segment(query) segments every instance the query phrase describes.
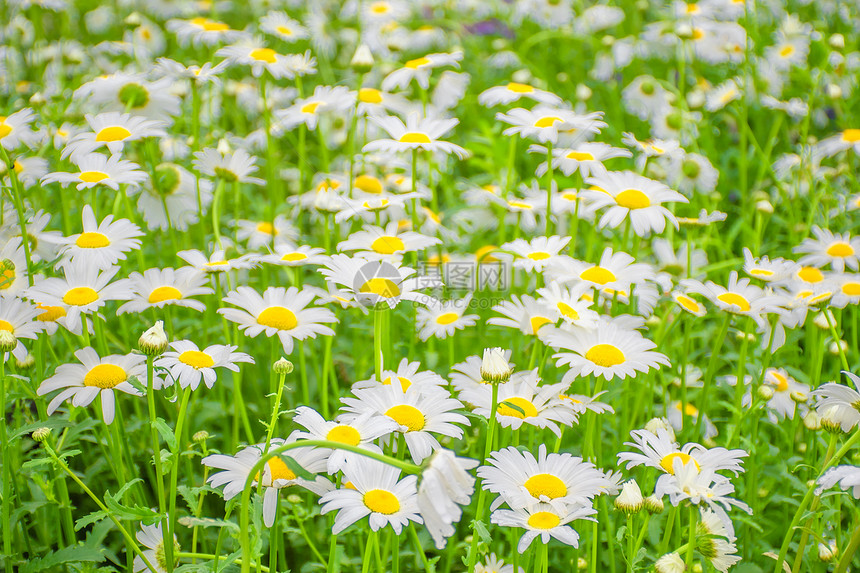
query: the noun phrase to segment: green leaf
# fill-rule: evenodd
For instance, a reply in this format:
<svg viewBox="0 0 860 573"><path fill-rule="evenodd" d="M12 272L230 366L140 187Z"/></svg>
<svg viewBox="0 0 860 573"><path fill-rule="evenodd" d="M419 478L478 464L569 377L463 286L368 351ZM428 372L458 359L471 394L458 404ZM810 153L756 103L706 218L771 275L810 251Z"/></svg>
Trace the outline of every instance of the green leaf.
<svg viewBox="0 0 860 573"><path fill-rule="evenodd" d="M146 395L147 391L147 387L141 383L139 379L135 376L129 376L126 381L136 390L142 394L142 395Z"/></svg>
<svg viewBox="0 0 860 573"><path fill-rule="evenodd" d="M67 427L71 425L70 421L57 418L49 419L42 421L36 421L25 425L15 430L7 439L10 441L17 439L23 436L31 434L35 430L44 427L50 428L54 430Z"/></svg>
<svg viewBox="0 0 860 573"><path fill-rule="evenodd" d="M177 441L175 437L174 432L170 429L165 420L159 417L151 424L158 432L161 437L165 442L170 450L171 451L175 451L177 447Z"/></svg>
<svg viewBox="0 0 860 573"><path fill-rule="evenodd" d="M492 540L488 529L484 522L479 520L473 522L475 532L479 537L480 542L489 545Z"/></svg>
<svg viewBox="0 0 860 573"><path fill-rule="evenodd" d="M521 408L515 404L509 401L504 401L499 404L499 406L504 405L514 410L519 413L524 417L526 416L526 412ZM498 410L497 413L498 415Z"/></svg>
<svg viewBox="0 0 860 573"><path fill-rule="evenodd" d="M292 458L281 454L279 457L296 476L303 479L311 481L315 479L315 475L305 469Z"/></svg>
<svg viewBox="0 0 860 573"><path fill-rule="evenodd" d="M33 573L50 570L56 570L59 565L67 563L94 562L102 562L106 559L101 550L83 545L71 546L49 553L43 557L31 559L20 569L20 573Z"/></svg>
<svg viewBox="0 0 860 573"><path fill-rule="evenodd" d="M222 519L206 518L197 518L186 516L178 519L178 523L186 527L193 527L197 526L204 527L209 527L226 528L231 531L237 532L241 529L238 524L234 522Z"/></svg>

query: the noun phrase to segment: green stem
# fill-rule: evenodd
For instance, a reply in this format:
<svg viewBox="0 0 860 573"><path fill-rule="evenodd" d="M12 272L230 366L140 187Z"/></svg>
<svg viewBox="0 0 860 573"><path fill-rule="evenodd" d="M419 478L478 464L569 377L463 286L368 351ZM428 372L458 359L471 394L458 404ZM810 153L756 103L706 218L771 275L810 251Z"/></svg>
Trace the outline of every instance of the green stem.
<svg viewBox="0 0 860 573"><path fill-rule="evenodd" d="M860 524L854 530L849 542L844 551L843 554L838 563L834 573L845 573L854 557L860 552Z"/></svg>
<svg viewBox="0 0 860 573"><path fill-rule="evenodd" d="M20 190L20 186L15 168L14 163L7 153L5 149L0 146L0 150L5 161L12 185L13 201L18 217L22 243L26 261L29 286L33 286L34 282L33 265L30 249L29 233L27 233L26 222L23 199Z"/></svg>
<svg viewBox="0 0 860 573"><path fill-rule="evenodd" d="M175 438L176 444L171 461L172 463L170 479L169 509L168 518L168 530L165 536L166 541L164 545L166 553L166 559L168 567L168 573L172 571L175 563L173 556L173 545L172 541L176 528L177 519L176 512L176 496L179 462L179 457L184 443L183 434L187 410L191 394L191 387L190 385L183 390L178 417L174 434Z"/></svg>
<svg viewBox="0 0 860 573"><path fill-rule="evenodd" d="M498 406L498 383L492 383L492 392L490 416L488 423L488 432L483 455L481 461L485 463L490 454L494 439L497 423L496 418L496 414ZM479 536L474 532L472 541L469 552L469 563L467 569L468 573L473 572L477 561ZM486 498L486 491L482 486L478 498L475 520L479 521L483 520L484 514L484 506Z"/></svg>
<svg viewBox="0 0 860 573"><path fill-rule="evenodd" d="M551 208L552 190L554 180L553 157L553 146L552 142L547 142L547 171L548 175L547 190L546 220L545 233L546 237L549 237L552 233L552 212Z"/></svg>
<svg viewBox="0 0 860 573"><path fill-rule="evenodd" d="M731 313L726 312L723 324L717 337L715 346L711 350L711 355L703 382L703 386L701 396L701 406L704 408L708 403L710 390L712 385L717 363L729 326L731 319ZM695 428L694 435L698 436L701 429L704 417L702 411L697 417Z"/></svg>
<svg viewBox="0 0 860 573"><path fill-rule="evenodd" d="M10 488L9 475L11 471L11 465L9 457L6 422L6 385L5 362L0 356L0 408L2 408L0 423L0 447L2 447L2 456L3 466L0 470L2 474L2 509L3 537L3 549L6 573L12 573L12 544L11 540L12 530L10 518Z"/></svg>
<svg viewBox="0 0 860 573"><path fill-rule="evenodd" d="M147 397L151 436L156 477L156 481L159 513L161 513L162 531L168 531L167 514L161 458L161 450L158 432L155 425L156 419L156 414L154 384L154 356L147 355L146 363L147 365ZM164 547L168 557L168 562L172 562L169 558L173 548L171 543L165 543Z"/></svg>
<svg viewBox="0 0 860 573"><path fill-rule="evenodd" d="M696 506L691 504L689 508L689 538L686 555L685 564L688 571L692 570L693 557L696 544L696 535L697 513Z"/></svg>

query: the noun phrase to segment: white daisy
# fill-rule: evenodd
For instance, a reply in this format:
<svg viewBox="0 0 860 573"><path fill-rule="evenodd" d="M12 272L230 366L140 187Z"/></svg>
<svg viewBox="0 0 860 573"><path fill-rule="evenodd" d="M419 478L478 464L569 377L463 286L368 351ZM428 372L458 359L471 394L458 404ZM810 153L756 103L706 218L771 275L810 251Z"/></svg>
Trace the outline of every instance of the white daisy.
<svg viewBox="0 0 860 573"><path fill-rule="evenodd" d="M96 267L103 270L111 267L119 261L126 259L126 253L132 250L139 249L141 244L139 237L145 235L138 227L126 219L114 220L114 215L108 215L99 223L96 219L91 206L87 204L82 208L82 219L83 233L72 235L60 241L60 254L62 261L74 265L81 261L92 261Z"/></svg>
<svg viewBox="0 0 860 573"><path fill-rule="evenodd" d="M556 508L547 504L534 504L525 508L517 508L512 510L504 509L497 510L491 514L491 522L504 527L514 527L526 530L517 546L517 551L522 554L528 549L534 539L540 537L541 543L548 544L552 537L568 545L578 548L579 534L568 524L577 519L587 519L598 512L590 506L567 506Z"/></svg>
<svg viewBox="0 0 860 573"><path fill-rule="evenodd" d="M78 172L55 172L46 174L41 180L42 184L58 182L64 187L74 183L79 191L102 185L109 187L114 190L119 190L120 185L128 185L135 188L148 179L149 175L139 169L139 165L130 161L120 159L119 155L106 156L99 153L89 153L74 156L73 160L78 167Z"/></svg>
<svg viewBox="0 0 860 573"><path fill-rule="evenodd" d="M447 66L459 67L459 62L463 57L463 51L458 51L451 53L434 53L415 59L406 62L402 68L398 69L386 76L382 83L382 90L389 91L396 87L404 90L414 79L421 89L426 90L429 86L429 80L432 69Z"/></svg>
<svg viewBox="0 0 860 573"><path fill-rule="evenodd" d="M454 335L455 331L464 329L473 326L477 323L479 316L474 314L465 314L466 310L470 308L472 293L461 299L452 299L445 301L431 299L425 307L418 307L416 317L416 328L422 341L425 341L432 337L443 339Z"/></svg>
<svg viewBox="0 0 860 573"><path fill-rule="evenodd" d="M400 232L398 222L390 222L385 228L369 225L348 236L346 240L337 244L337 251L358 251L353 255L370 260L393 259L401 260L403 253L420 251L441 243L441 239L430 237L411 231Z"/></svg>
<svg viewBox="0 0 860 573"><path fill-rule="evenodd" d="M124 304L117 310L117 314L132 313L140 313L151 308L163 308L168 305L187 307L202 313L205 309L205 304L189 297L214 293L212 289L203 285L206 281L205 274L191 267L183 267L178 269L169 268L161 269L155 268L147 269L144 273L134 272L129 275L130 287L134 294L130 301Z"/></svg>
<svg viewBox="0 0 860 573"><path fill-rule="evenodd" d="M830 264L833 269L839 272L845 271L845 266L856 271L860 265L860 236L852 237L849 233L839 234L833 233L827 229L815 226L811 229L816 238L807 238L799 245L793 248L794 253L806 253L798 262L799 264L820 267Z"/></svg>
<svg viewBox="0 0 860 573"><path fill-rule="evenodd" d="M553 148L552 153L552 166L568 176L578 171L583 179L593 176L599 176L605 174L607 170L603 163L606 160L618 157L632 157L632 153L628 150L614 147L604 143L596 142L582 142L571 148ZM542 162L536 169L535 176L542 177L547 171L547 162ZM529 152L546 155L546 148L538 145L529 146Z"/></svg>
<svg viewBox="0 0 860 573"><path fill-rule="evenodd" d="M213 148L207 148L199 152L195 152L193 164L201 174L220 178L229 183L239 182L262 185L266 182L260 178L249 176L257 171L256 159L243 149L238 149L234 152L224 154Z"/></svg>
<svg viewBox="0 0 860 573"><path fill-rule="evenodd" d="M319 271L329 282L340 285L353 294L360 303L368 307L374 307L383 303L394 309L401 300L408 300L421 304L427 304L429 297L420 294L416 289L433 288L441 284L438 279L425 276L416 276L416 271L410 268L399 266L395 263L386 263L350 257L339 254L332 256Z"/></svg>
<svg viewBox="0 0 860 573"><path fill-rule="evenodd" d="M505 85L493 87L481 92L478 96L478 103L486 107L493 107L500 104L506 105L519 100L524 97L545 105L554 106L559 105L563 102L560 97L550 92L544 91L527 84L516 82L510 82Z"/></svg>
<svg viewBox="0 0 860 573"><path fill-rule="evenodd" d="M456 119L442 119L430 117L422 117L417 111L408 115L405 125L400 118L393 116L381 117L370 117L373 121L388 133L391 139L381 139L369 142L363 147L362 152L368 152L381 151L391 153L421 149L448 154L454 154L462 160L470 154L467 150L457 145L438 139L453 129L460 121Z"/></svg>
<svg viewBox="0 0 860 573"><path fill-rule="evenodd" d="M112 155L121 152L124 148L124 144L150 137L166 137L165 126L164 122L118 112L105 112L97 115L87 114L85 118L92 131L79 133L73 137L62 151L61 157L66 158L72 155L86 155L94 151L104 144Z"/></svg>
<svg viewBox="0 0 860 573"><path fill-rule="evenodd" d="M246 353L236 352L238 346L212 345L201 351L195 343L187 340L181 340L170 343L171 350L166 352L154 362L156 366L165 369L169 374L165 381L171 386L175 380L183 389L190 386L192 390L196 390L202 378L208 389L212 388L217 377L216 368L225 368L234 372L240 371L237 363L242 362L254 364L254 359Z"/></svg>

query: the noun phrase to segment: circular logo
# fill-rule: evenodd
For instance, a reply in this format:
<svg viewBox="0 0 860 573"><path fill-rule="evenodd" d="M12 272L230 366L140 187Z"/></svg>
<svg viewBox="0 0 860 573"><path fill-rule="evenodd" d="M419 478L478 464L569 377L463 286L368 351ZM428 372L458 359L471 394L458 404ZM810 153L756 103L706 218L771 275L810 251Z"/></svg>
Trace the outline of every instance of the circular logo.
<svg viewBox="0 0 860 573"><path fill-rule="evenodd" d="M397 268L389 263L381 261L370 261L360 267L353 280L353 289L356 295L356 300L364 306L373 308L383 305L393 308L400 301L402 278Z"/></svg>

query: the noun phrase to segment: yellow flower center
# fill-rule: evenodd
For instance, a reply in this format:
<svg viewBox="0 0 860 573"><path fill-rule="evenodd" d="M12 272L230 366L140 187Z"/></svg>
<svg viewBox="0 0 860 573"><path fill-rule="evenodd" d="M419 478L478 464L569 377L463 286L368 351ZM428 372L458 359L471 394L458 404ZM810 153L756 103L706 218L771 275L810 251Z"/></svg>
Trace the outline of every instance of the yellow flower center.
<svg viewBox="0 0 860 573"><path fill-rule="evenodd" d="M268 235L276 235L280 232L274 228L272 224L268 222L260 222L256 227L257 232Z"/></svg>
<svg viewBox="0 0 860 573"><path fill-rule="evenodd" d="M291 471L285 462L279 457L272 457L266 462L270 473L271 481L273 482L277 480L293 480L297 477L295 473Z"/></svg>
<svg viewBox="0 0 860 573"><path fill-rule="evenodd" d="M577 161L590 161L594 160L594 156L591 153L575 151L571 151L565 156L569 159Z"/></svg>
<svg viewBox="0 0 860 573"><path fill-rule="evenodd" d="M620 349L613 345L605 343L601 343L593 346L586 352L585 357L588 360L601 367L608 368L621 364L625 362L625 355Z"/></svg>
<svg viewBox="0 0 860 573"><path fill-rule="evenodd" d="M383 192L383 186L381 181L375 177L367 175L360 175L354 179L354 187L366 193L379 194Z"/></svg>
<svg viewBox="0 0 860 573"><path fill-rule="evenodd" d="M557 515L550 512L541 511L533 514L528 518L527 523L529 526L535 529L548 530L558 526L560 522L560 519Z"/></svg>
<svg viewBox="0 0 860 573"><path fill-rule="evenodd" d="M326 435L326 440L342 443L349 445L356 446L360 443L360 433L354 428L347 425L339 425L332 428Z"/></svg>
<svg viewBox="0 0 860 573"><path fill-rule="evenodd" d="M407 132L400 137L398 141L405 143L431 143L431 140L427 134L419 132Z"/></svg>
<svg viewBox="0 0 860 573"><path fill-rule="evenodd" d="M5 320L0 319L0 330L5 331L7 331L14 334L14 328L12 324Z"/></svg>
<svg viewBox="0 0 860 573"><path fill-rule="evenodd" d="M701 40L705 35L704 30L700 28L694 27L693 30L692 39L695 41Z"/></svg>
<svg viewBox="0 0 860 573"><path fill-rule="evenodd" d="M292 36L293 32L291 28L290 28L286 26L282 25L276 27L276 31L281 34L287 36Z"/></svg>
<svg viewBox="0 0 860 573"><path fill-rule="evenodd" d="M508 201L508 205L514 208L524 209L531 210L535 207L527 203L519 201L513 200L512 201Z"/></svg>
<svg viewBox="0 0 860 573"><path fill-rule="evenodd" d="M604 285L616 281L617 279L614 273L607 269L598 265L597 265L583 271L580 275L580 279L597 284Z"/></svg>
<svg viewBox="0 0 860 573"><path fill-rule="evenodd" d="M774 275L773 271L766 269L759 268L749 269L748 273L752 276L759 277L770 277Z"/></svg>
<svg viewBox="0 0 860 573"><path fill-rule="evenodd" d="M661 459L660 466L663 469L668 473L674 475L674 470L673 465L675 459L680 459L683 465L687 465L692 460L698 470L701 468L697 461L693 459L690 455L680 452L674 452L665 456Z"/></svg>
<svg viewBox="0 0 860 573"><path fill-rule="evenodd" d="M376 14L386 14L390 9L390 5L386 2L380 1L372 4L370 8L371 11Z"/></svg>
<svg viewBox="0 0 860 573"><path fill-rule="evenodd" d="M103 248L109 246L111 243L107 236L101 233L95 232L84 232L75 241L76 246L89 249L98 248Z"/></svg>
<svg viewBox="0 0 860 573"><path fill-rule="evenodd" d="M772 370L768 373L777 381L776 390L780 392L784 392L787 391L789 386L787 378L779 372L775 370Z"/></svg>
<svg viewBox="0 0 860 573"><path fill-rule="evenodd" d="M198 370L202 368L211 368L214 364L214 360L210 355L201 351L189 350L181 353L178 357L179 361Z"/></svg>
<svg viewBox="0 0 860 573"><path fill-rule="evenodd" d="M121 383L126 381L128 377L124 369L114 364L101 364L92 368L84 377L84 385L90 387L97 387L103 389L110 389L115 387Z"/></svg>
<svg viewBox="0 0 860 573"><path fill-rule="evenodd" d="M285 253L280 259L287 262L295 262L307 259L309 257L305 254L300 252L294 252L290 253Z"/></svg>
<svg viewBox="0 0 860 573"><path fill-rule="evenodd" d="M551 116L547 116L538 119L534 124L534 127L540 128L544 128L553 127L557 123L562 121L561 117Z"/></svg>
<svg viewBox="0 0 860 573"><path fill-rule="evenodd" d="M323 102L310 102L303 105L300 109L301 113L311 114L315 114L318 108Z"/></svg>
<svg viewBox="0 0 860 573"><path fill-rule="evenodd" d="M507 83L506 89L514 93L525 94L534 92L536 89L531 86L526 84L514 82Z"/></svg>
<svg viewBox="0 0 860 573"><path fill-rule="evenodd" d="M527 258L537 261L542 260L546 260L552 256L550 253L546 252L537 251L532 253L527 254Z"/></svg>
<svg viewBox="0 0 860 573"><path fill-rule="evenodd" d="M617 204L622 207L633 210L646 208L650 206L651 202L648 196L640 190L634 189L626 189L617 194L615 197Z"/></svg>
<svg viewBox="0 0 860 573"><path fill-rule="evenodd" d="M149 295L148 300L149 303L154 304L171 300L177 300L182 298L182 293L176 288L169 285L154 288Z"/></svg>
<svg viewBox="0 0 860 573"><path fill-rule="evenodd" d="M405 377L397 376L399 382L404 393L412 384L411 380ZM382 385L391 385L393 379L389 376L382 380Z"/></svg>
<svg viewBox="0 0 860 573"><path fill-rule="evenodd" d="M359 101L363 103L378 104L382 103L383 100L381 91L373 88L362 88L359 90L358 97Z"/></svg>
<svg viewBox="0 0 860 573"><path fill-rule="evenodd" d="M698 409L690 403L687 403L684 409L684 413L688 416L698 416ZM674 406L678 411L682 411L682 405L680 401Z"/></svg>
<svg viewBox="0 0 860 573"><path fill-rule="evenodd" d="M12 132L13 128L5 123L6 116L0 116L0 139L4 138Z"/></svg>
<svg viewBox="0 0 860 573"><path fill-rule="evenodd" d="M849 244L845 242L836 242L831 244L826 251L826 254L832 257L849 257L855 254L854 248Z"/></svg>
<svg viewBox="0 0 860 573"><path fill-rule="evenodd" d="M66 292L62 299L65 304L72 306L84 306L96 301L99 297L97 292L90 287L74 287Z"/></svg>
<svg viewBox="0 0 860 573"><path fill-rule="evenodd" d="M697 301L688 296L683 294L678 294L675 298L678 303L685 309L693 313L697 313L701 311L701 307Z"/></svg>
<svg viewBox="0 0 860 573"><path fill-rule="evenodd" d="M565 484L561 479L554 475L546 473L532 475L524 484L528 491L534 498L538 499L543 496L553 499L564 497L567 493L567 488Z"/></svg>
<svg viewBox="0 0 860 573"><path fill-rule="evenodd" d="M537 334L540 328L547 324L554 322L547 317L539 316L535 316L530 319L530 323L533 333L533 334Z"/></svg>
<svg viewBox="0 0 860 573"><path fill-rule="evenodd" d="M842 136L843 141L853 143L860 142L860 129L853 128L851 129L847 129L843 131ZM1 126L0 130L2 130Z"/></svg>
<svg viewBox="0 0 860 573"><path fill-rule="evenodd" d="M210 20L207 18L199 17L191 20L191 23L207 32L217 32L226 31L230 29L228 25L223 23Z"/></svg>
<svg viewBox="0 0 860 573"><path fill-rule="evenodd" d="M125 140L133 134L126 128L122 126L111 126L100 129L96 136L96 142L112 142Z"/></svg>
<svg viewBox="0 0 860 573"><path fill-rule="evenodd" d="M436 322L441 325L448 325L456 321L460 316L456 313L452 312L448 312L440 315L436 318Z"/></svg>
<svg viewBox="0 0 860 573"><path fill-rule="evenodd" d="M798 277L805 282L810 283L817 283L823 281L824 279L823 273L817 268L809 266L800 269L797 274Z"/></svg>
<svg viewBox="0 0 860 573"><path fill-rule="evenodd" d="M571 306L564 302L558 302L556 306L561 314L566 317L573 320L578 320L580 317L579 313Z"/></svg>
<svg viewBox="0 0 860 573"><path fill-rule="evenodd" d="M91 183L98 183L110 177L107 173L99 171L86 171L79 173L78 177L82 182Z"/></svg>
<svg viewBox="0 0 860 573"><path fill-rule="evenodd" d="M749 301L742 295L734 292L726 292L717 296L717 299L727 305L732 305L739 308L743 312L749 312L751 308Z"/></svg>
<svg viewBox="0 0 860 573"><path fill-rule="evenodd" d="M36 303L38 308L44 311L44 312L36 317L38 321L49 322L53 322L67 315L64 308L60 306L47 306Z"/></svg>
<svg viewBox="0 0 860 573"><path fill-rule="evenodd" d="M400 510L400 503L397 497L392 493L386 490L378 489L373 489L364 494L363 498L363 502L372 512L387 515L392 515Z"/></svg>
<svg viewBox="0 0 860 573"><path fill-rule="evenodd" d="M848 296L860 296L860 283L856 282L846 282L841 286L842 293Z"/></svg>
<svg viewBox="0 0 860 573"><path fill-rule="evenodd" d="M401 404L389 408L384 414L392 419L401 426L407 427L407 431L419 431L424 428L426 421L424 415L416 407L406 404Z"/></svg>
<svg viewBox="0 0 860 573"><path fill-rule="evenodd" d="M378 238L372 242L371 247L374 251L380 254L390 255L396 252L405 250L405 244L400 238L395 236L386 235Z"/></svg>
<svg viewBox="0 0 860 573"><path fill-rule="evenodd" d="M392 298L400 295L400 290L397 284L388 279L382 278L372 278L367 281L360 287L359 292L362 293L370 293L385 298Z"/></svg>
<svg viewBox="0 0 860 573"><path fill-rule="evenodd" d="M293 330L298 324L297 317L290 309L280 306L272 306L263 310L257 317L257 323L260 325L275 328L279 330Z"/></svg>
<svg viewBox="0 0 860 573"><path fill-rule="evenodd" d="M785 45L779 52L780 56L783 57L787 57L791 55L795 50L794 46L789 44L790 45Z"/></svg>
<svg viewBox="0 0 860 573"><path fill-rule="evenodd" d="M255 60L273 64L277 62L276 53L273 49L267 48L258 48L253 50L249 53L249 57Z"/></svg>
<svg viewBox="0 0 860 573"><path fill-rule="evenodd" d="M506 399L498 405L497 414L521 419L537 417L538 413L537 409L532 402L523 397L515 396ZM511 405L516 406L516 408L512 407Z"/></svg>
<svg viewBox="0 0 860 573"><path fill-rule="evenodd" d="M425 66L431 64L431 60L425 56L420 58L411 60L406 62L404 65L405 68L416 69L422 66Z"/></svg>

